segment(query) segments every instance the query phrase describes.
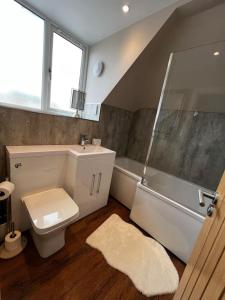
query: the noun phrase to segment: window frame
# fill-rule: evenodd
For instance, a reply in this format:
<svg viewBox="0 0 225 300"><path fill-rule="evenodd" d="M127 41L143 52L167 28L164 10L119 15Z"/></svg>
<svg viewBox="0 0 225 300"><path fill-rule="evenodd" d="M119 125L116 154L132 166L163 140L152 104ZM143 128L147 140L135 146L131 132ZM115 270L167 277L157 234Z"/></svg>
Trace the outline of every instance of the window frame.
<svg viewBox="0 0 225 300"><path fill-rule="evenodd" d="M83 52L80 72L79 89L85 91L86 85L87 74L88 60L88 51L89 49L87 45L79 40L70 33L60 26L59 26L53 22L47 17L40 12L29 5L22 0L13 0L31 12L44 21L44 27L43 50L42 73L42 80L41 103L41 109L15 104L11 104L0 102L0 107L6 107L29 111L42 113L46 114L66 116L70 117L74 117L75 111L69 111L58 109L50 108L51 79L52 62L53 44L53 34L55 33L81 49Z"/></svg>
<svg viewBox="0 0 225 300"><path fill-rule="evenodd" d="M87 63L87 50L85 46L76 40L72 39L71 36L64 32L60 29L57 27L53 25L52 24L50 29L51 33L51 54L49 58L49 66L48 70L46 70L45 74L49 73L48 74L49 87L48 89L49 95L47 99L47 112L49 112L55 114L74 116L75 110L76 109L71 109L74 111L72 112L61 109L56 109L51 107L50 99L51 91L51 76L49 72L49 68L51 70L50 72L52 73L52 63L53 43L53 34L55 33L69 42L79 48L83 51L82 56L81 66L80 70L79 89L84 91L86 82L87 66L86 61Z"/></svg>

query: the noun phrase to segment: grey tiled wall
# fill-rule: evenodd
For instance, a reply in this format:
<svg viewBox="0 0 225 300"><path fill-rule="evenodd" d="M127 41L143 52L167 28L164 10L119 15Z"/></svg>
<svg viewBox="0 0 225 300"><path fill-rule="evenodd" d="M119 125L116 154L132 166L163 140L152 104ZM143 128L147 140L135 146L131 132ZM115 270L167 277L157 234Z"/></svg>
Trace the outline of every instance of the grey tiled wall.
<svg viewBox="0 0 225 300"><path fill-rule="evenodd" d="M100 137L104 146L116 151L119 156L126 156L143 163L145 162L156 111L155 109L141 109L133 113L129 112L125 110L106 105L102 105L100 121L96 122L72 118L48 115L0 107L0 176L4 178L5 172L4 145L23 145L46 144L77 144L81 133L87 134L90 139L94 137ZM160 124L159 131L154 141L152 154L150 160L150 165L161 170L197 184L211 189L215 189L222 174L225 168L225 114L200 112L195 118L193 112L177 112L163 111L160 115Z"/></svg>
<svg viewBox="0 0 225 300"><path fill-rule="evenodd" d="M150 156L149 165L168 173L207 188L215 190L225 168L225 114L221 113L214 113L200 112L194 117L194 112L188 111L171 111L166 110L161 111L156 134L154 140L151 157ZM134 113L130 131L126 155L131 158L144 164L146 158L152 129L156 113L156 109L141 109Z"/></svg>
<svg viewBox="0 0 225 300"><path fill-rule="evenodd" d="M162 111L160 115L159 126L157 129L158 132L154 140L151 157L149 163L151 166L204 187L215 190L225 169L225 113L200 112L196 115L190 111Z"/></svg>
<svg viewBox="0 0 225 300"><path fill-rule="evenodd" d="M0 176L4 178L5 172L4 145L25 145L58 144L78 144L80 134L87 134L90 139L94 137L102 138L102 145L116 151L118 155L125 155L126 146L128 141L128 135L132 118L132 113L122 109L116 108L106 105L102 105L100 120L99 122L78 119L60 116L56 116L6 108L0 107Z"/></svg>
<svg viewBox="0 0 225 300"><path fill-rule="evenodd" d="M142 163L145 163L146 158L149 145L153 127L156 113L156 109L150 109L145 108L147 109L140 109L135 112L134 112L131 125L128 143L127 147L126 156L130 158L138 161Z"/></svg>

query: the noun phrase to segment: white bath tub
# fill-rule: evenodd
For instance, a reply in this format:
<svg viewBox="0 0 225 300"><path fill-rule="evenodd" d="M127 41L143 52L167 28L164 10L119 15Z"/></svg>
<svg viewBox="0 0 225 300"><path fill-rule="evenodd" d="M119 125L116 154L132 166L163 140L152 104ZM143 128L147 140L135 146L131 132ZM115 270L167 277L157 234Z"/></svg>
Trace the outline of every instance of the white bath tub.
<svg viewBox="0 0 225 300"><path fill-rule="evenodd" d="M115 164L113 172L112 180L111 184L110 193L112 196L123 204L130 209L132 208L133 201L136 191L137 184L140 180L141 182L141 177L143 173L143 168L144 168L143 164L125 157L118 157L120 158L116 158Z"/></svg>
<svg viewBox="0 0 225 300"><path fill-rule="evenodd" d="M117 158L114 170L111 189L111 195L131 209L131 213L130 218L152 236L182 260L186 263L190 256L195 242L205 219L207 203L205 208L200 207L198 203L198 192L199 186L152 168L149 169L151 176L148 180L148 187L140 184L143 167L143 165L127 158Z"/></svg>

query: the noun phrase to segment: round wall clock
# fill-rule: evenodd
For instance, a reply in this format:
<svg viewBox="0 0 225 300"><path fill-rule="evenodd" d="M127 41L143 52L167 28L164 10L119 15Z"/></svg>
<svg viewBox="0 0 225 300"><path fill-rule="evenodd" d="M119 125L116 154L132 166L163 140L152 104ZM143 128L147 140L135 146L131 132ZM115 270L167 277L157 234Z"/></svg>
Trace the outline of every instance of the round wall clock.
<svg viewBox="0 0 225 300"><path fill-rule="evenodd" d="M93 75L96 77L100 77L102 74L104 70L104 63L101 61L97 61L99 62L96 62L93 68Z"/></svg>

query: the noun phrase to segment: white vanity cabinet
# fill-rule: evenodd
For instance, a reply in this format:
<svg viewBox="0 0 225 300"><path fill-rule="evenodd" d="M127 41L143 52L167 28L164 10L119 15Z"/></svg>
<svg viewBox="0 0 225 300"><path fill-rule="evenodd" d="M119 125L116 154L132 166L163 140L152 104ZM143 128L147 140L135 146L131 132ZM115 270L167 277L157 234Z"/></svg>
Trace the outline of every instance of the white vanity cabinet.
<svg viewBox="0 0 225 300"><path fill-rule="evenodd" d="M74 193L73 197L75 201L79 207L80 211L80 218L81 218L93 212L107 204L112 175L115 157L114 153L109 154L105 154L92 156L80 157L77 160L76 173L75 178Z"/></svg>
<svg viewBox="0 0 225 300"><path fill-rule="evenodd" d="M15 190L12 195L11 199L12 213L12 217L15 224L16 228L22 231L29 229L30 223L21 201L22 197L33 193L47 190L51 188L60 187L64 188L77 204L79 208L81 218L91 213L107 204L111 180L115 157L115 152L99 146L88 145L84 147L77 145L51 145L47 146L7 146L8 166L8 172L11 180L15 185Z"/></svg>

